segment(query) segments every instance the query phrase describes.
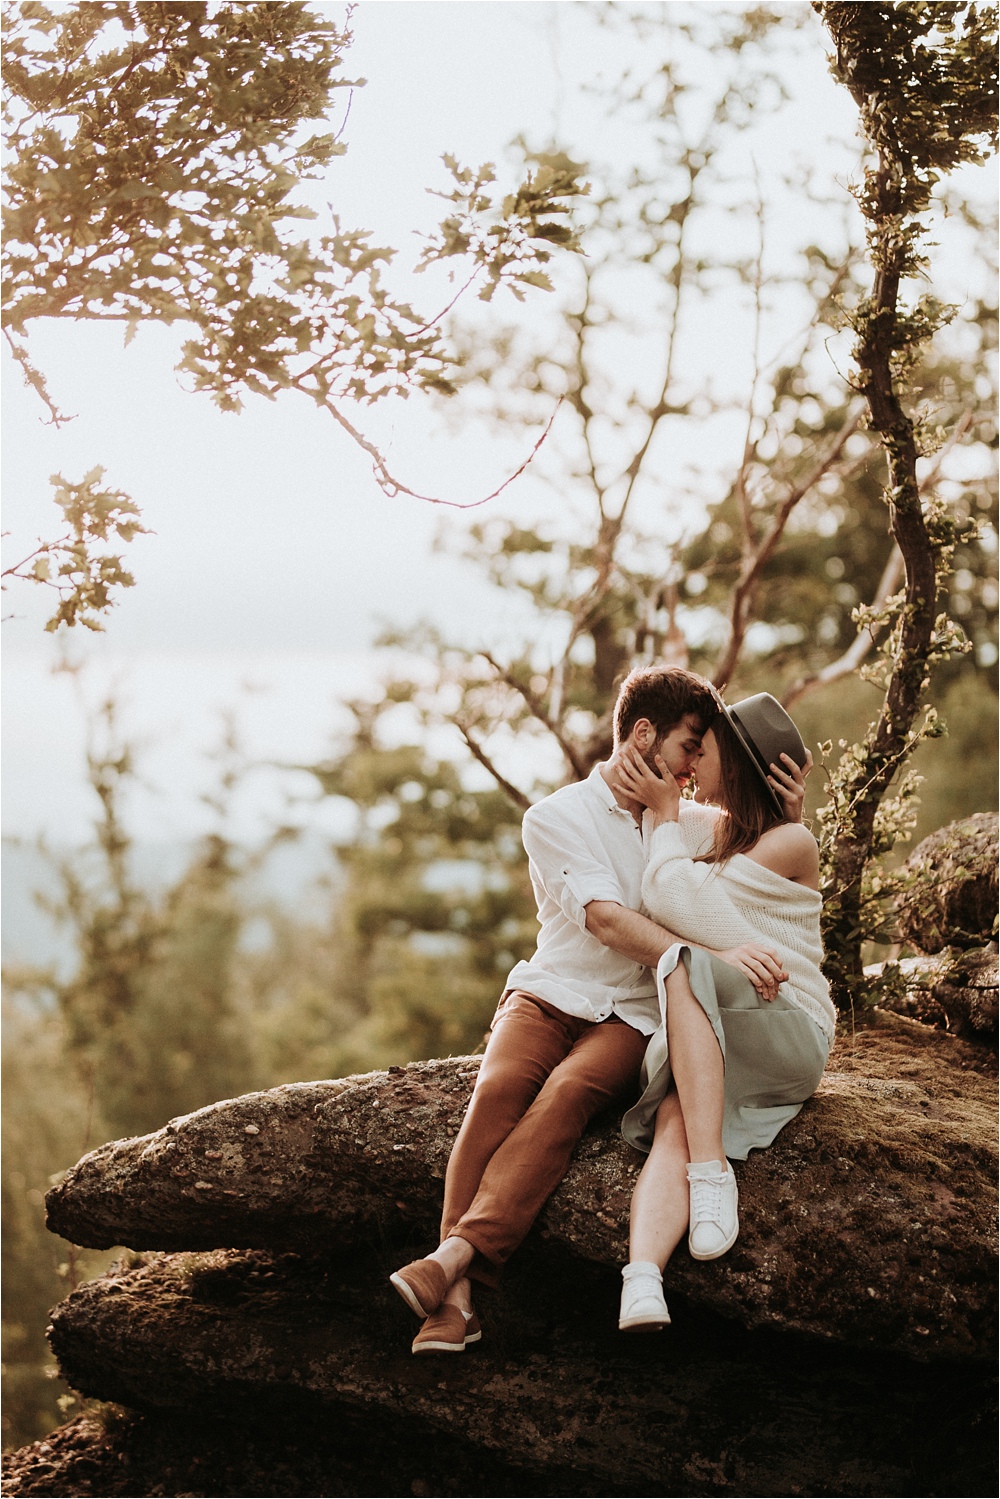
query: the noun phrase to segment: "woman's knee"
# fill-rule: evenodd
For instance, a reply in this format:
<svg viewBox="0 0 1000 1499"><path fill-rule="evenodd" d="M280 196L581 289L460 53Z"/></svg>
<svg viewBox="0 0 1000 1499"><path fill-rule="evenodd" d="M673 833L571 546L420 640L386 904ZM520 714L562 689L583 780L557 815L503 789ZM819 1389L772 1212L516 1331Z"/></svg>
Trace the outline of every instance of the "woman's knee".
<svg viewBox="0 0 1000 1499"><path fill-rule="evenodd" d="M690 977L687 967L683 961L678 963L667 977L665 986L668 998L684 1000L690 999L697 1003L691 984Z"/></svg>

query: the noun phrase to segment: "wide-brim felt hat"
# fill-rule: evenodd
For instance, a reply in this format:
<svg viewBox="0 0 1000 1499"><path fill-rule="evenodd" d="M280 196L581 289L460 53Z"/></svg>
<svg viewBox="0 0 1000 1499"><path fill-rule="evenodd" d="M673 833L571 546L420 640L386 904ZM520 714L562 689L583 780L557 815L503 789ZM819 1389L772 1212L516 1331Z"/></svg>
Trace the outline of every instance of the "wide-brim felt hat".
<svg viewBox="0 0 1000 1499"><path fill-rule="evenodd" d="M799 732L789 714L771 694L765 692L753 695L733 705L719 704L760 776L777 810L784 815L784 805L768 780L771 763L781 764L781 753L787 754L802 770L808 758L806 748Z"/></svg>

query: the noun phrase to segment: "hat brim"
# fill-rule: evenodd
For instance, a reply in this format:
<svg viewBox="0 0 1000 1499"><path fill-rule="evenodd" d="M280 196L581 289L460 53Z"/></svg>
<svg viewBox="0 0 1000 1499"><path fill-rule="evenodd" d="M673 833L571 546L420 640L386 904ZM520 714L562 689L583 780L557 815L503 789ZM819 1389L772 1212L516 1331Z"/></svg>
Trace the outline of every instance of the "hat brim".
<svg viewBox="0 0 1000 1499"><path fill-rule="evenodd" d="M770 768L766 766L757 748L732 710L720 700L721 710L734 730L739 741L746 751L750 761L767 790L773 805L780 815L784 817L785 807L769 780Z"/></svg>

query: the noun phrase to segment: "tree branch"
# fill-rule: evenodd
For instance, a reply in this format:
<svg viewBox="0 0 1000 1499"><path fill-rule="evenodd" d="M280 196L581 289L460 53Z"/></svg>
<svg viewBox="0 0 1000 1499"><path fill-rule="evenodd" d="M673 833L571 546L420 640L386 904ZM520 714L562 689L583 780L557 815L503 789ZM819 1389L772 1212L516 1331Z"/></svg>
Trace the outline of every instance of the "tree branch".
<svg viewBox="0 0 1000 1499"><path fill-rule="evenodd" d="M523 811L527 810L531 804L528 798L502 775L480 745L472 736L468 728L456 717L452 721L458 729L473 756L488 772L493 777L501 791L517 806Z"/></svg>
<svg viewBox="0 0 1000 1499"><path fill-rule="evenodd" d="M482 656L499 676L510 688L518 693L533 716L557 741L577 779L585 779L589 770L579 751L564 735L559 726L546 711L542 703L530 689L518 681L511 670L500 665L488 651L481 651Z"/></svg>
<svg viewBox="0 0 1000 1499"><path fill-rule="evenodd" d="M745 553L739 580L734 591L730 619L730 637L724 654L713 679L714 686L723 689L732 675L741 652L760 576L780 540L792 511L815 485L838 461L848 440L859 428L863 415L859 410L841 430L826 451L800 483L789 490L775 512L768 531L759 544Z"/></svg>
<svg viewBox="0 0 1000 1499"><path fill-rule="evenodd" d="M820 670L802 678L787 692L782 700L784 708L788 709L814 688L825 686L857 670L866 658L876 642L877 636L871 625L862 628L853 642L841 656ZM904 574L903 558L898 545L894 544L870 607L871 612L882 609L899 586ZM939 477L944 457L952 447L964 437L973 425L975 418L973 411L966 411L940 449L933 467L921 482L921 493L931 488Z"/></svg>
<svg viewBox="0 0 1000 1499"><path fill-rule="evenodd" d="M818 671L800 678L783 697L782 704L788 710L811 690L831 683L857 670L869 654L878 639L873 625L865 625L858 633L855 639L841 656ZM874 611L882 609L898 588L904 574L903 556L895 542L870 607Z"/></svg>
<svg viewBox="0 0 1000 1499"><path fill-rule="evenodd" d="M47 384L43 375L30 361L26 347L16 341L9 328L4 328L4 336L13 356L21 367L25 384L34 390L50 413L49 421L43 424L58 427L76 418L72 416L65 416L58 410L49 394Z"/></svg>
<svg viewBox="0 0 1000 1499"><path fill-rule="evenodd" d="M524 473L548 437L562 403L562 398L557 404L544 430L527 457L514 472L489 494L474 501L454 501L419 493L395 478L390 472L378 448L350 423L329 397L309 390L303 390L319 405L346 431L353 441L372 457L374 477L381 490L391 499L404 495L432 504L463 510L478 508L496 498Z"/></svg>

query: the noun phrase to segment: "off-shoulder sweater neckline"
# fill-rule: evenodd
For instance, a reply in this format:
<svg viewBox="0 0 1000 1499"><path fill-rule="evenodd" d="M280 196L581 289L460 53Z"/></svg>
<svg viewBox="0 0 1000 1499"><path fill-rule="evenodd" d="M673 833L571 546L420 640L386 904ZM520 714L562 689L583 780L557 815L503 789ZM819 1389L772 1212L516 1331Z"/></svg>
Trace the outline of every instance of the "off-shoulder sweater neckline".
<svg viewBox="0 0 1000 1499"><path fill-rule="evenodd" d="M737 878L742 886L769 886L774 890L779 890L786 899L791 891L807 904L823 905L821 892L781 875L743 853L736 853L722 864L715 864L708 866L720 871L727 870L735 872L733 866L745 872ZM679 821L660 824L660 829L674 829L681 838Z"/></svg>

